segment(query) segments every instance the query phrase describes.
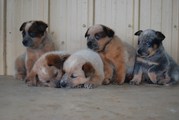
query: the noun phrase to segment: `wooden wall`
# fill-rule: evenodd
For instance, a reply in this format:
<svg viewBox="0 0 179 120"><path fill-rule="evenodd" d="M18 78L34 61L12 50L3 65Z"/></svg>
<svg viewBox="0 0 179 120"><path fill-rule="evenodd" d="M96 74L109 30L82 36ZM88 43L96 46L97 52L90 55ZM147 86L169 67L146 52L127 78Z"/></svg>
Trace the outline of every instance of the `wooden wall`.
<svg viewBox="0 0 179 120"><path fill-rule="evenodd" d="M138 38L133 35L137 30L150 28L162 31L166 36L164 43L166 50L173 56L175 60L179 63L179 0L0 0L0 67L0 74L14 75L14 62L16 57L24 52L25 49L21 43L22 39L19 30L20 25L24 22L30 20L43 20L49 24L49 31L52 35L58 49L61 50L66 50L72 52L86 47L86 41L84 35L88 27L94 24L104 24L114 29L116 33L122 40L126 41L135 47L137 42L136 39Z"/></svg>

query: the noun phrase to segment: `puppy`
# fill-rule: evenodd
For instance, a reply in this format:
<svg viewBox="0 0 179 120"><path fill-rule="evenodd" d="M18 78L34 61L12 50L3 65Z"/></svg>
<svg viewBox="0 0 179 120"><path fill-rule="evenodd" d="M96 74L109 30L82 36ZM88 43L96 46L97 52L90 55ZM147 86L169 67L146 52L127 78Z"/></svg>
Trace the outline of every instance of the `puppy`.
<svg viewBox="0 0 179 120"><path fill-rule="evenodd" d="M124 83L125 79L127 80L132 79L133 71L135 60L135 50L133 47L126 43L121 41L121 39L116 36L114 31L111 29L103 25L95 25L88 28L88 29L85 35L85 36L87 39L87 47L99 53L104 63L105 79L103 84L109 84L109 83L114 81L119 84L120 84Z"/></svg>
<svg viewBox="0 0 179 120"><path fill-rule="evenodd" d="M60 81L62 76L64 72L62 71L63 69L63 64L66 59L71 55L63 51L51 51L53 52L48 52L42 55L35 63L31 71L26 78L26 81L28 85L33 86L41 86L56 87L60 87Z"/></svg>
<svg viewBox="0 0 179 120"><path fill-rule="evenodd" d="M28 21L26 22L25 22L21 25L20 30L22 32L22 36L23 38L22 43L26 48L26 52L22 55L17 58L15 62L15 77L22 80L28 75L32 68L36 60L43 54L49 51L51 51L55 50L54 44L51 39L49 35L46 30L48 26L47 24L41 21Z"/></svg>
<svg viewBox="0 0 179 120"><path fill-rule="evenodd" d="M167 54L163 46L162 42L165 38L165 37L161 32L150 29L148 29L143 31L141 30L140 30L134 34L138 36L139 36L138 41L137 56L137 60L135 66L134 73L134 77L130 83L133 84L140 84L142 80L142 78L146 78L150 80L151 82L155 84L168 85L176 83L179 79L179 67L175 61Z"/></svg>
<svg viewBox="0 0 179 120"><path fill-rule="evenodd" d="M64 63L64 65L63 69L65 73L62 78L60 83L61 87L65 87L70 88L79 87L90 88L88 89L93 88L98 86L101 85L104 79L103 63L99 55L96 53L88 49L84 50L82 50L78 51L70 56Z"/></svg>

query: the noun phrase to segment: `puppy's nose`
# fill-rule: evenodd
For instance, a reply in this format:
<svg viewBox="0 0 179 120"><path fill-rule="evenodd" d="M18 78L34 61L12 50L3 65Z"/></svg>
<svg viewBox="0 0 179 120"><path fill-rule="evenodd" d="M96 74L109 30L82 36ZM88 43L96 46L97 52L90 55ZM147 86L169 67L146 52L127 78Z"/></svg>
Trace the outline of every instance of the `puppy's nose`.
<svg viewBox="0 0 179 120"><path fill-rule="evenodd" d="M28 40L23 40L22 42L24 46L27 46L28 44Z"/></svg>
<svg viewBox="0 0 179 120"><path fill-rule="evenodd" d="M88 41L90 42L87 42L87 46L90 48L92 48L92 41Z"/></svg>
<svg viewBox="0 0 179 120"><path fill-rule="evenodd" d="M67 87L67 82L63 81L61 81L60 84L61 87L63 88Z"/></svg>

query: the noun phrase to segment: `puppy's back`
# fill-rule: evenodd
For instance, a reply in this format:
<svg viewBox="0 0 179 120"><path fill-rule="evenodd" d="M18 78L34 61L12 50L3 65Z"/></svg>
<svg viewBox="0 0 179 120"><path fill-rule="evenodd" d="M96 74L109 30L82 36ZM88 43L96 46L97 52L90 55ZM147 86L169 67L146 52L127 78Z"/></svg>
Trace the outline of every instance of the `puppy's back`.
<svg viewBox="0 0 179 120"><path fill-rule="evenodd" d="M104 70L103 63L99 55L95 52L89 49L83 49L85 50L81 50L76 52L69 57L69 59L67 59L64 65L65 68L69 67L70 69L72 66L75 67L72 65L79 65L79 68L81 64L82 65L87 62L90 62L96 71L96 72L100 72L97 74L102 74L100 75L104 76Z"/></svg>

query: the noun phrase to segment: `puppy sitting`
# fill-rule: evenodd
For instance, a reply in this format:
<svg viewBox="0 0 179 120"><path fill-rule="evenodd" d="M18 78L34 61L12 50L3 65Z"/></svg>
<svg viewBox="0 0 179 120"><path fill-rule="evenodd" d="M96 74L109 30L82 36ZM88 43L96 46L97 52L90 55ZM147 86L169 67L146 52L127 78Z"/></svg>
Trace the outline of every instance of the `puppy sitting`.
<svg viewBox="0 0 179 120"><path fill-rule="evenodd" d="M126 43L121 41L115 34L113 30L103 25L94 25L89 28L86 33L85 36L87 39L87 47L99 53L104 63L105 79L104 84L108 84L113 81L117 82L118 84L122 84L127 78L127 80L132 79L134 65L135 59L135 50L133 47Z"/></svg>
<svg viewBox="0 0 179 120"><path fill-rule="evenodd" d="M41 86L56 87L60 87L60 81L63 74L63 64L65 60L69 57L69 54L65 52L55 51L51 51L53 52L48 52L42 55L35 63L31 71L26 78L26 81L28 85L33 86Z"/></svg>
<svg viewBox="0 0 179 120"><path fill-rule="evenodd" d="M15 77L22 80L28 75L32 68L36 60L43 54L49 51L51 51L55 50L54 44L53 43L46 30L48 26L47 25L47 24L41 21L29 21L23 23L20 28L20 32L21 30L22 32L23 41L22 42L25 47L27 47L26 52L22 55L17 58L15 62Z"/></svg>
<svg viewBox="0 0 179 120"><path fill-rule="evenodd" d="M88 49L84 50L81 50L73 54L64 62L64 66L63 69L65 73L62 78L60 83L61 87L66 87L70 88L79 87L89 88L93 88L102 84L104 77L103 64L101 59L99 55L96 53Z"/></svg>
<svg viewBox="0 0 179 120"><path fill-rule="evenodd" d="M168 85L176 83L179 79L179 67L176 63L166 52L163 47L162 42L165 38L165 37L161 32L150 29L148 29L143 31L141 30L140 30L134 34L138 36L139 36L138 40L137 59L134 71L134 77L132 81L129 83L134 84L140 84L142 80L142 76L145 78L149 79L151 82L155 84Z"/></svg>

